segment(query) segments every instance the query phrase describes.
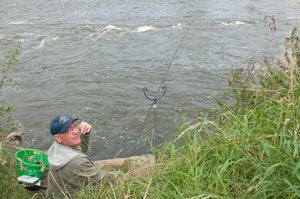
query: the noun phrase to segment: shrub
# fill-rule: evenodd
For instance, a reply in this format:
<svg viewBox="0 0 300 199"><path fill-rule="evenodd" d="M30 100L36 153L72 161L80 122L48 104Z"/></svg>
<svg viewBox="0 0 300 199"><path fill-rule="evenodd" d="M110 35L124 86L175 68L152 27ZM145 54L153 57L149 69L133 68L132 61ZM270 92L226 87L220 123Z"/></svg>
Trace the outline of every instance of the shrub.
<svg viewBox="0 0 300 199"><path fill-rule="evenodd" d="M12 119L12 115L14 108L8 105L2 94L2 90L5 85L12 82L11 74L15 69L15 64L18 64L17 55L18 57L20 47L19 45L13 50L9 51L5 57L8 61L1 65L0 78L0 119L1 123L0 128L0 181L0 198L27 198L29 197L26 191L18 184L17 177L17 172L15 160L11 153L10 146L10 140L16 136L8 133L13 131L15 127L14 122Z"/></svg>

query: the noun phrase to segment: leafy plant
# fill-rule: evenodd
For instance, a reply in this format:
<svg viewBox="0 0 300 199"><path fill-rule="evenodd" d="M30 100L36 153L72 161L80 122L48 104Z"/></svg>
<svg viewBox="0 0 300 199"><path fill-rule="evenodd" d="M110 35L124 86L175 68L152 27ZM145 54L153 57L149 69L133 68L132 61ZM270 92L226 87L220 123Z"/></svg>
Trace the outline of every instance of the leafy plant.
<svg viewBox="0 0 300 199"><path fill-rule="evenodd" d="M7 130L11 130L12 126L13 128L12 114L14 111L14 107L7 104L7 103L2 93L3 88L6 84L7 83L11 83L12 81L11 77L11 73L16 70L15 65L19 63L19 59L18 61L17 56L19 56L20 52L20 45L19 45L14 49L9 51L8 53L5 57L7 61L1 65L0 78L0 120L1 122L0 131L2 138L7 135L3 135L4 132L7 132Z"/></svg>
<svg viewBox="0 0 300 199"><path fill-rule="evenodd" d="M14 158L11 153L10 149L5 145L10 143L9 141L16 138L20 140L20 135L14 132L9 134L14 128L14 122L12 119L12 115L14 108L8 105L2 93L2 90L7 83L12 83L11 74L15 69L15 65L19 63L17 56L19 55L20 45L19 45L13 50L9 51L5 58L8 60L3 64L1 65L0 78L0 122L1 120L0 127L0 187L1 191L0 194L0 198L29 198L28 193L18 184L17 177L17 169Z"/></svg>

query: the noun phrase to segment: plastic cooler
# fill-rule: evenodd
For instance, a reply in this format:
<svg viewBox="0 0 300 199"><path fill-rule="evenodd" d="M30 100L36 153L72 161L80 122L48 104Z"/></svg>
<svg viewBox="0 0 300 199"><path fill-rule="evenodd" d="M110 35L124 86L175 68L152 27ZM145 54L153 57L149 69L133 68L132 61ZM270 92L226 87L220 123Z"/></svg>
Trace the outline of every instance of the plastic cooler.
<svg viewBox="0 0 300 199"><path fill-rule="evenodd" d="M47 155L46 153L40 150L36 149L23 149L25 150L20 150L15 153L15 155L17 166L18 176L20 176L25 175L34 177L43 178L47 170L49 164L48 160Z"/></svg>

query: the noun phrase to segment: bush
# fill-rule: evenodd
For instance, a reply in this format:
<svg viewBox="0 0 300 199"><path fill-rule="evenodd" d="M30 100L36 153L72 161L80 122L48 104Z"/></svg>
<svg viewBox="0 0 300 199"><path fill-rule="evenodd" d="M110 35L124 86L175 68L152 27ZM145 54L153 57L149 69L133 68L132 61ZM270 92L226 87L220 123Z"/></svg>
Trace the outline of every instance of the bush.
<svg viewBox="0 0 300 199"><path fill-rule="evenodd" d="M14 122L12 119L12 115L14 108L8 105L2 94L2 90L4 86L8 83L12 82L11 74L15 69L15 64L20 63L17 59L19 52L20 47L19 45L13 50L9 51L6 57L7 61L6 63L2 64L0 74L0 122L1 120L0 133L0 186L1 191L0 194L0 198L29 198L28 193L18 184L17 175L17 169L14 157L12 156L10 148L10 140L17 136L10 134L8 133L13 131L15 127Z"/></svg>

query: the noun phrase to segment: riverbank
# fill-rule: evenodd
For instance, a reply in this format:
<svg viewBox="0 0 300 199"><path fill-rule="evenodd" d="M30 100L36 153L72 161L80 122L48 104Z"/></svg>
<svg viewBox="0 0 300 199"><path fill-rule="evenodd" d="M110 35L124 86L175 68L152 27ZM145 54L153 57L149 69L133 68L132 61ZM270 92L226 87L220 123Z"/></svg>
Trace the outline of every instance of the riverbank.
<svg viewBox="0 0 300 199"><path fill-rule="evenodd" d="M229 73L228 88L223 97L218 102L220 109L211 110L205 115L200 110L195 120L184 124L179 127L179 133L161 147L155 149L156 162L149 175L142 178L131 177L124 172L120 172L121 179L115 184L108 184L98 189L83 189L77 192L74 198L88 199L93 198L180 198L300 198L299 152L300 148L299 140L300 120L300 33L295 28L286 39L286 43L282 46L284 50L277 60L264 60L259 64L254 64L247 67L235 68ZM13 173L14 165L11 158L1 169L1 190L9 190L12 194L16 194L11 187L17 187L15 182L2 180L5 178L10 179L14 175L8 176L8 170ZM28 198L25 192L20 191L18 197L22 194L23 198ZM10 193L4 191L2 195L8 197ZM37 193L34 198L43 197Z"/></svg>

